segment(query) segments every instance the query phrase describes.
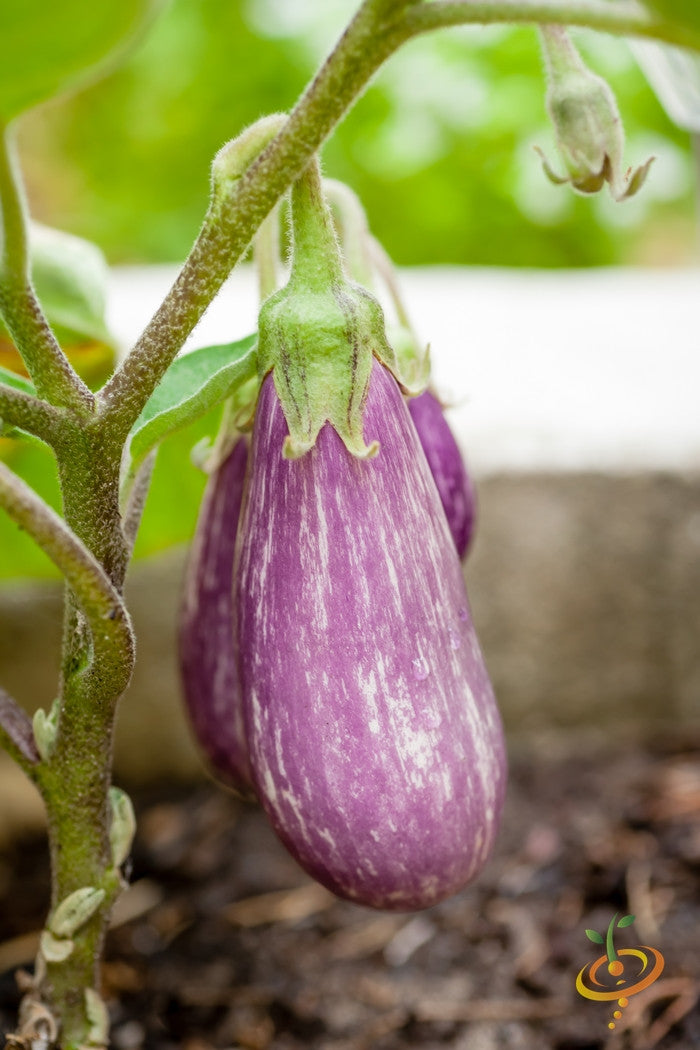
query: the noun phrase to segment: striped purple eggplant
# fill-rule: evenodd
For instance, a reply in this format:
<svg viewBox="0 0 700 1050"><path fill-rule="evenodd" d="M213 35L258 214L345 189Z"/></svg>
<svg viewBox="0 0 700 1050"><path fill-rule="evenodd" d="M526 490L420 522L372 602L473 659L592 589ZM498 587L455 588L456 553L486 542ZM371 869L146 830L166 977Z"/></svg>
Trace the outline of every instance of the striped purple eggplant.
<svg viewBox="0 0 700 1050"><path fill-rule="evenodd" d="M439 401L429 389L408 402L408 407L438 490L459 557L464 560L469 549L473 535L476 512L476 497L473 483L468 473L462 456Z"/></svg>
<svg viewBox="0 0 700 1050"><path fill-rule="evenodd" d="M189 553L179 625L179 659L186 707L195 738L212 772L240 794L248 797L253 794L243 722L241 695L233 646L233 564L248 452L246 439L241 438L209 478L201 506L196 533Z"/></svg>
<svg viewBox="0 0 700 1050"><path fill-rule="evenodd" d="M375 360L364 407L364 438L381 443L379 452L372 460L353 457L331 424L324 424L312 449L296 460L282 457L288 429L271 374L265 378L257 407L246 496L240 526L235 585L239 667L251 768L256 791L277 833L304 869L339 896L373 907L400 910L422 909L459 890L477 875L493 846L503 801L506 765L500 719L470 615L461 568L438 493L405 403L393 376Z"/></svg>

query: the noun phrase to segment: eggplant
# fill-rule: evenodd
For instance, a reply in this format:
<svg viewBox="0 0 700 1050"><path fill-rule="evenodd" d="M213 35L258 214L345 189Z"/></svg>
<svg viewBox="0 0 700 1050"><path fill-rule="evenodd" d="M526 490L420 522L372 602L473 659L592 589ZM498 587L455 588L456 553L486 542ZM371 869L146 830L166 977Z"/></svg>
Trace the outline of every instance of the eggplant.
<svg viewBox="0 0 700 1050"><path fill-rule="evenodd" d="M214 775L244 797L253 797L253 793L243 719L241 693L233 648L233 576L234 556L248 455L247 439L240 437L229 454L210 475L201 505L196 531L187 562L179 626L179 661L185 704L194 736L207 763Z"/></svg>
<svg viewBox="0 0 700 1050"><path fill-rule="evenodd" d="M271 373L263 382L255 417L247 486L240 525L234 582L237 650L251 771L256 793L280 838L305 871L339 896L371 907L403 911L426 908L469 884L486 862L496 837L505 790L506 759L500 718L470 614L461 568L438 492L397 382L386 368L374 359L363 411L365 439L380 442L378 455L363 460L352 454L332 425L324 423L312 448L296 460L283 457L288 428Z"/></svg>
<svg viewBox="0 0 700 1050"><path fill-rule="evenodd" d="M459 557L463 560L466 556L473 536L476 512L476 499L474 487L456 441L444 414L441 404L429 389L408 401L408 408L436 484Z"/></svg>

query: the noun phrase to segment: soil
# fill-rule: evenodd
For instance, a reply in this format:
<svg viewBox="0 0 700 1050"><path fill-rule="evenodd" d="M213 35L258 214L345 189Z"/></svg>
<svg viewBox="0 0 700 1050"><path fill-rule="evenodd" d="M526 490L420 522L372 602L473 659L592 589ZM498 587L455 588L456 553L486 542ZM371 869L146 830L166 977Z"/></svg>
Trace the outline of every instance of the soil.
<svg viewBox="0 0 700 1050"><path fill-rule="evenodd" d="M542 740L512 756L509 796L496 855L472 888L434 908L411 916L374 912L338 901L303 875L273 835L259 810L242 804L211 783L136 792L140 831L133 854L132 889L123 897L109 938L103 976L115 1050L301 1050L395 1050L417 1046L430 1050L688 1050L700 1044L700 738L687 733L682 740L657 739L645 745L609 741L606 747ZM11 1030L18 999L14 970L30 964L48 898L44 842L27 838L0 859L0 1033ZM628 1006L586 999L575 990L576 975L605 950L585 937L587 927L604 934L615 913L634 913L636 922L615 932L617 949L646 945L664 954L664 973L642 992L627 991Z"/></svg>

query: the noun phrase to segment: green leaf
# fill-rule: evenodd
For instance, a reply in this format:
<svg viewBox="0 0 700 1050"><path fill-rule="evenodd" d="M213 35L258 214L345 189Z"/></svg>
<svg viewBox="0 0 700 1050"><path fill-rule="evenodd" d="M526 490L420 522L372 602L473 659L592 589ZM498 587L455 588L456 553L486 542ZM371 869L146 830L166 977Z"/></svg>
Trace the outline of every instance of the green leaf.
<svg viewBox="0 0 700 1050"><path fill-rule="evenodd" d="M635 920L635 915L629 914L622 917L617 923L617 928L622 928L630 926Z"/></svg>
<svg viewBox="0 0 700 1050"><path fill-rule="evenodd" d="M36 396L35 390L30 380L25 377L20 375L15 372L0 365L0 382L28 394Z"/></svg>
<svg viewBox="0 0 700 1050"><path fill-rule="evenodd" d="M35 396L35 390L30 380L0 365L0 382L15 389ZM38 440L31 435L15 427L4 424L0 415L0 437L5 438L21 439L33 442ZM0 458L3 458L3 448L0 444Z"/></svg>
<svg viewBox="0 0 700 1050"><path fill-rule="evenodd" d="M128 477L133 477L146 456L167 435L188 425L231 394L235 387L252 377L256 370L256 335L251 335L236 343L201 348L177 358L171 366L149 400L131 432L129 448L130 462Z"/></svg>
<svg viewBox="0 0 700 1050"><path fill-rule="evenodd" d="M32 222L29 233L33 284L48 320L61 346L76 369L92 389L101 386L113 369L115 357L115 341L107 330L105 319L109 272L105 258L97 246L81 238ZM21 366L21 359L4 324L0 319L0 363L12 368Z"/></svg>
<svg viewBox="0 0 700 1050"><path fill-rule="evenodd" d="M604 944L604 939L597 931L590 929L586 929L585 932L587 937L593 942L599 944Z"/></svg>
<svg viewBox="0 0 700 1050"><path fill-rule="evenodd" d="M78 87L83 82L105 73L123 54L148 15L161 5L149 0L40 0L2 0L0 7L0 124L7 123L20 113L44 100Z"/></svg>

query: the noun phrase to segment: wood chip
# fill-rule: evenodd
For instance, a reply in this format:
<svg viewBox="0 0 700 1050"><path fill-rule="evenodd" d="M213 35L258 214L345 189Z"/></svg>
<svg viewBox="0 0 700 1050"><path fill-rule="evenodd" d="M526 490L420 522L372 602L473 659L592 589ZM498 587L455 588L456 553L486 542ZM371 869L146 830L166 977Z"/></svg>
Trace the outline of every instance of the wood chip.
<svg viewBox="0 0 700 1050"><path fill-rule="evenodd" d="M315 883L308 883L290 890L276 891L247 898L228 905L222 913L226 920L234 925L253 927L273 922L293 923L330 908L337 900L329 891Z"/></svg>

